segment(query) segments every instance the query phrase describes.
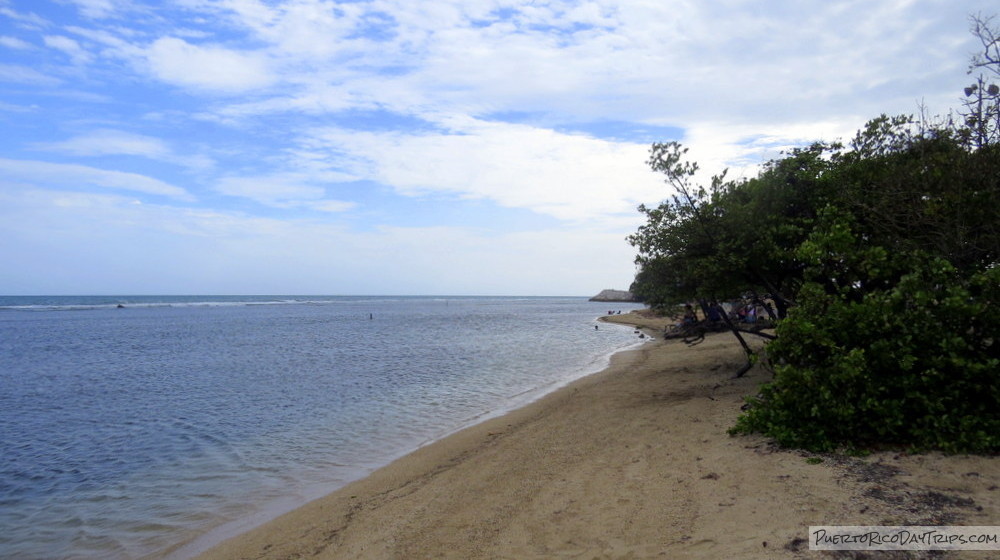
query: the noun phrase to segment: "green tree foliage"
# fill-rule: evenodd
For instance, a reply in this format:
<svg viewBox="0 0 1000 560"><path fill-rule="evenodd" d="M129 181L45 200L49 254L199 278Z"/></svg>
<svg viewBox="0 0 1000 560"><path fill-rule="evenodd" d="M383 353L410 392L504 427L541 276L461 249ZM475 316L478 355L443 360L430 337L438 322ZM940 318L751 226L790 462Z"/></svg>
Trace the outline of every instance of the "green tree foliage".
<svg viewBox="0 0 1000 560"><path fill-rule="evenodd" d="M681 193L653 208L639 206L648 219L628 240L640 251L636 260L641 268L631 289L653 307L666 307L687 300L728 298L745 293L770 294L774 299L781 317L791 300L787 296L796 291L801 282L803 267L791 250L805 239L817 212L835 193L829 192L830 185L824 178L841 147L836 144L818 144L794 150L786 157L769 163L757 178L740 181L725 181L723 176L713 178L711 189L693 188L688 184L698 167L679 163L685 152L677 143L652 145L650 165L667 176L667 182Z"/></svg>
<svg viewBox="0 0 1000 560"><path fill-rule="evenodd" d="M665 305L689 299L733 296L748 292L770 293L789 306L766 353L775 373L734 428L734 432L764 432L783 444L817 450L886 444L959 451L1000 452L1000 150L996 145L973 147L966 142L967 131L946 126L920 127L908 118L881 117L870 122L847 147L819 144L796 150L766 166L757 178L736 182L715 178L710 189L694 189L687 183L696 168L679 162L685 152L676 144L654 145L651 160L680 194L655 208L641 208L648 220L629 240L639 249L640 270L633 288L651 302Z"/></svg>
<svg viewBox="0 0 1000 560"><path fill-rule="evenodd" d="M841 204L857 215L865 237L894 251L926 250L941 256L963 271L1000 261L1000 229L996 196L1000 181L997 164L997 144L971 150L962 144L963 131L942 127L917 131L908 119L882 117L872 121L852 142L853 150L843 156L832 179L842 194Z"/></svg>
<svg viewBox="0 0 1000 560"><path fill-rule="evenodd" d="M648 222L628 239L638 250L639 271L632 289L656 307L703 298L722 299L749 293L770 293L780 308L776 339L767 345L765 361L774 372L731 432L763 432L785 445L820 450L888 445L959 452L1000 453L1000 96L995 81L1000 75L1000 42L990 20L975 15L972 28L984 48L969 67L977 82L966 88L962 123L919 124L907 117L880 117L869 122L848 145L819 144L797 149L766 165L757 178L735 182L717 176L707 190L692 185L697 166L683 161L685 151L677 144L654 144L649 165L663 173L678 195L654 208L640 207Z"/></svg>
<svg viewBox="0 0 1000 560"><path fill-rule="evenodd" d="M640 255L637 259L641 269L632 288L643 300L656 307L693 296L698 288L691 281L711 275L712 263L705 259L712 256L712 242L704 225L699 221L700 209L707 202L707 192L702 188L692 186L690 180L697 171L697 166L684 161L685 150L676 142L652 145L648 162L652 169L664 173L667 182L678 193L654 209L641 205L638 210L647 217L647 224L640 226L636 234L629 237L629 242L639 249Z"/></svg>
<svg viewBox="0 0 1000 560"><path fill-rule="evenodd" d="M851 226L851 218L829 209L812 235L796 252L807 264L807 279L799 294L799 304L778 328L779 338L767 348L774 367L774 380L765 386L735 427L737 432L757 431L771 436L784 445L818 450L892 444L949 451L994 452L1000 449L1000 340L993 344L1000 332L1000 268L990 267L964 274L943 258L926 251L893 252L864 240Z"/></svg>

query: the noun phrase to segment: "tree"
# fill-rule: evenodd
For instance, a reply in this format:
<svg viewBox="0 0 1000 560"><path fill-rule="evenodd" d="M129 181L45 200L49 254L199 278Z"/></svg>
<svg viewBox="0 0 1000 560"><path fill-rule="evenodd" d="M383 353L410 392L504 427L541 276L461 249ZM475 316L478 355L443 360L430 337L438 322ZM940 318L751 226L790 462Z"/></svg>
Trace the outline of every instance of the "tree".
<svg viewBox="0 0 1000 560"><path fill-rule="evenodd" d="M839 144L816 143L806 148L793 149L785 158L768 163L758 177L742 181L725 181L725 175L714 177L710 189L691 185L697 166L681 161L686 152L678 143L653 144L649 165L667 176L667 183L679 193L654 208L640 206L639 210L647 216L647 223L627 240L640 251L635 261L641 268L632 289L653 306L666 306L693 299L724 299L747 293L769 295L776 304L778 318L783 318L793 300L790 296L801 282L802 266L791 250L804 240L817 211L833 194L825 177L841 148Z"/></svg>
<svg viewBox="0 0 1000 560"><path fill-rule="evenodd" d="M763 432L782 444L817 450L890 444L949 451L994 452L1000 450L1000 279L997 224L1000 219L1000 153L994 145L971 150L963 146L963 131L915 128L911 119L881 117L871 122L855 139L852 151L839 156L827 176L840 195L821 209L807 239L794 250L804 267L803 282L796 295L797 305L777 327L778 339L767 347L775 376L740 419L733 432Z"/></svg>
<svg viewBox="0 0 1000 560"><path fill-rule="evenodd" d="M654 307L664 307L730 287L717 285L718 281L729 282L722 269L725 264L715 259L715 240L711 232L720 228L723 216L714 211L706 189L692 185L691 180L697 171L697 165L683 160L687 150L675 142L652 145L648 165L666 175L666 181L677 193L653 209L642 204L638 210L646 216L648 222L627 240L640 251L635 261L641 268L632 289ZM721 182L721 178L716 178L714 182Z"/></svg>
<svg viewBox="0 0 1000 560"><path fill-rule="evenodd" d="M972 23L971 30L981 43L982 52L973 57L969 69L969 74L975 74L975 81L964 89L965 97L963 114L969 140L973 146L982 147L1000 141L1000 70L1000 33L993 26L993 18L975 15L970 18Z"/></svg>
<svg viewBox="0 0 1000 560"><path fill-rule="evenodd" d="M1000 36L989 17L974 16L972 30L983 46L969 67L976 81L965 89L962 123L917 123L910 117L879 117L867 123L846 148L838 144L813 144L768 163L757 177L737 182L715 177L707 190L691 183L698 166L682 161L686 152L677 144L655 144L649 164L664 175L678 194L654 208L640 207L648 222L628 239L638 250L635 290L660 307L697 298L726 298L748 293L770 293L778 307L777 337L765 350L773 375L731 432L762 432L783 444L817 450L888 445L990 453L1000 452L1000 85Z"/></svg>
<svg viewBox="0 0 1000 560"><path fill-rule="evenodd" d="M648 221L629 239L639 250L635 291L661 306L687 300L767 293L782 303L776 338L765 350L774 374L734 430L764 432L783 444L819 450L885 444L960 451L1000 451L1000 268L1000 146L969 147L967 130L917 123L910 117L880 117L869 122L848 146L818 144L794 150L769 164L753 179L729 182L718 176L706 190L690 183L697 167L683 162L684 150L677 144L659 144L652 147L650 165L664 173L678 194L654 208L640 207Z"/></svg>

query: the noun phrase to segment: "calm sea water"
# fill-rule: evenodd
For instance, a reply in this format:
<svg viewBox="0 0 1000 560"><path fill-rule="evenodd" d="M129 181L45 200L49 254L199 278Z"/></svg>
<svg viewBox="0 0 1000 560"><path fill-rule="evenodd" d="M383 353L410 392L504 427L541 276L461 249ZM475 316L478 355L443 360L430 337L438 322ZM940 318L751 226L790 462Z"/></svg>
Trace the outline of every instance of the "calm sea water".
<svg viewBox="0 0 1000 560"><path fill-rule="evenodd" d="M182 558L217 540L337 488L426 443L486 417L523 404L568 381L603 368L612 353L639 342L631 329L596 322L609 308L628 310L637 305L592 303L581 298L201 297L0 297L0 559L137 558L191 542L173 555Z"/></svg>

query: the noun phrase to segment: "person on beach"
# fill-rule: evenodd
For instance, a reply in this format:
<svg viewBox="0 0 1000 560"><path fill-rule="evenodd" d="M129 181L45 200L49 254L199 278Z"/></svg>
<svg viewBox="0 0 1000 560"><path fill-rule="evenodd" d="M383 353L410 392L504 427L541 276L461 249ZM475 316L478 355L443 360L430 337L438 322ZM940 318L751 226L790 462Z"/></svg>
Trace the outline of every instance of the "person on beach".
<svg viewBox="0 0 1000 560"><path fill-rule="evenodd" d="M689 326L695 324L697 321L697 317L692 305L686 304L681 326Z"/></svg>
<svg viewBox="0 0 1000 560"><path fill-rule="evenodd" d="M723 319L723 315L724 311L721 307L716 301L712 301L708 307L708 320L713 323L720 323Z"/></svg>

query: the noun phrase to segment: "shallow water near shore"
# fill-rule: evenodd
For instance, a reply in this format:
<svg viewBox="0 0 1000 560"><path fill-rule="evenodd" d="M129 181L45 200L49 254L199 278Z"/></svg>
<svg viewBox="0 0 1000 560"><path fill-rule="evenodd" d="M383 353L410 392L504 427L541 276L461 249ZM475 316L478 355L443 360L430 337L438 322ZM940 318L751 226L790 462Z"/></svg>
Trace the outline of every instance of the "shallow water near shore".
<svg viewBox="0 0 1000 560"><path fill-rule="evenodd" d="M411 450L485 416L514 408L564 383L605 367L609 355L638 341L631 328L595 322L609 309L634 310L635 304L591 303L582 298L298 297L114 297L0 298L0 510L0 558L136 558L175 546L212 527L250 523L334 489Z"/></svg>

